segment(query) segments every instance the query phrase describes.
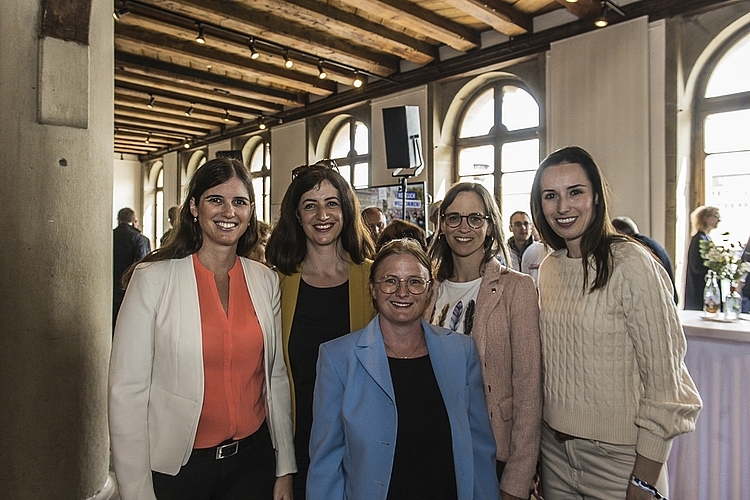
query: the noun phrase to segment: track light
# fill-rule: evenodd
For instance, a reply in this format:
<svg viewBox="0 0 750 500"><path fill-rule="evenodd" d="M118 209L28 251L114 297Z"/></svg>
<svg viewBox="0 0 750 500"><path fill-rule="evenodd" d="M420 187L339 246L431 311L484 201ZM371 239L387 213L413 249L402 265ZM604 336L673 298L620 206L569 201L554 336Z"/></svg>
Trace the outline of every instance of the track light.
<svg viewBox="0 0 750 500"><path fill-rule="evenodd" d="M155 99L153 95L151 94L149 94L149 101L147 105L148 108L151 109L153 108L155 101Z"/></svg>
<svg viewBox="0 0 750 500"><path fill-rule="evenodd" d="M229 122L230 116L229 111L225 109L225 113L224 118L223 117L224 122Z"/></svg>
<svg viewBox="0 0 750 500"><path fill-rule="evenodd" d="M187 149L190 147L190 140L189 138L185 138L183 145L184 148Z"/></svg>
<svg viewBox="0 0 750 500"><path fill-rule="evenodd" d="M146 143L144 144L149 144L150 142L151 132L148 132L148 134L144 142Z"/></svg>
<svg viewBox="0 0 750 500"><path fill-rule="evenodd" d="M259 58L259 54L256 49L255 43L255 39L251 37L251 40L249 44L250 54L250 58L254 60L258 59Z"/></svg>
<svg viewBox="0 0 750 500"><path fill-rule="evenodd" d="M358 71L355 71L354 74L353 86L356 88L361 88L364 83Z"/></svg>
<svg viewBox="0 0 750 500"><path fill-rule="evenodd" d="M595 26L601 28L605 27L609 24L608 17L609 11L611 10L621 16L625 17L625 13L613 2L610 0L603 0L601 3L601 11L599 16L594 22Z"/></svg>
<svg viewBox="0 0 750 500"><path fill-rule="evenodd" d="M191 101L189 109L185 111L185 115L186 117L190 117L192 112L194 111L194 102L193 104Z"/></svg>
<svg viewBox="0 0 750 500"><path fill-rule="evenodd" d="M322 80L327 78L327 74L323 68L323 61L319 60L317 67L318 71L319 71L318 78Z"/></svg>
<svg viewBox="0 0 750 500"><path fill-rule="evenodd" d="M287 68L292 68L294 64L294 62L290 59L289 54L289 50L285 48L284 53L284 66Z"/></svg>
<svg viewBox="0 0 750 500"><path fill-rule="evenodd" d="M577 3L578 0L566 0L567 3Z"/></svg>
<svg viewBox="0 0 750 500"><path fill-rule="evenodd" d="M113 11L113 18L117 21L118 21L124 16L130 12L125 2L123 2L123 6L121 9Z"/></svg>
<svg viewBox="0 0 750 500"><path fill-rule="evenodd" d="M199 28L199 32L196 38L195 37L195 42L199 43L200 44L205 44L205 27L199 24L198 26Z"/></svg>
<svg viewBox="0 0 750 500"><path fill-rule="evenodd" d="M265 130L267 127L265 123L265 120L263 116L260 116L259 119L259 123L258 128L261 130Z"/></svg>

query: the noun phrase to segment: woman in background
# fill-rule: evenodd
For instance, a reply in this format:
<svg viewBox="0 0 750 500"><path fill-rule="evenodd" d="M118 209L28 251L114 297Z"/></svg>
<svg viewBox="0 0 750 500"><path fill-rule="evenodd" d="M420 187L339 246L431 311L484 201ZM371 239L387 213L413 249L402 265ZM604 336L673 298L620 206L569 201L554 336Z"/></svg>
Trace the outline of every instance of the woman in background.
<svg viewBox="0 0 750 500"><path fill-rule="evenodd" d="M606 185L598 166L587 152L577 147L567 147L550 154L539 166L531 189L532 218L544 242L555 250L541 263L539 275L540 317L544 365L544 422L541 445L543 490L546 498L581 498L647 500L668 495L666 463L674 437L693 430L702 402L684 363L686 343L673 298L672 287L665 269L641 245L616 232L608 216Z"/></svg>
<svg viewBox="0 0 750 500"><path fill-rule="evenodd" d="M320 348L315 394L307 500L457 500L498 500L498 483L494 478L495 448L484 395L477 351L471 338L426 323L420 318L431 291L431 263L417 242L408 238L389 241L378 253L372 266L369 289L379 314L362 330L323 344Z"/></svg>
<svg viewBox="0 0 750 500"><path fill-rule="evenodd" d="M720 219L719 208L711 206L702 206L695 209L691 214L691 226L693 234L688 251L684 309L703 310L705 279L708 268L703 264L704 260L700 253L700 242L712 240L707 234L719 225Z"/></svg>
<svg viewBox="0 0 750 500"><path fill-rule="evenodd" d="M257 225L258 240L256 245L247 256L250 259L263 264L268 267L272 267L266 258L266 249L272 230L272 226L264 221L258 220Z"/></svg>
<svg viewBox="0 0 750 500"><path fill-rule="evenodd" d="M397 219L393 219L384 229L381 233L376 243L376 252L380 250L386 243L394 239L411 238L419 243L423 250L427 251L427 244L424 229L415 224Z"/></svg>
<svg viewBox="0 0 750 500"><path fill-rule="evenodd" d="M305 485L309 456L309 440L312 417L313 392L316 373L315 369L319 344L364 327L374 315L367 286L371 262L366 257L372 254L373 246L360 215L359 203L351 187L338 172L334 161L324 160L315 164L298 167L292 173L292 181L282 201L279 220L273 231L266 250L267 259L277 268L281 287L282 330L285 354L290 373L293 412L295 417L295 447L299 471L294 480L294 495L296 499L305 499Z"/></svg>
<svg viewBox="0 0 750 500"><path fill-rule="evenodd" d="M496 258L501 255L508 261L499 209L490 193L479 183L460 183L450 189L442 202L438 227L429 253L437 267L436 292L427 307L425 316L432 323L472 336L476 343L481 364L486 396L497 449L496 471L503 500L528 499L539 456L542 408L541 389L541 351L538 319L539 313L536 288L532 278L503 266Z"/></svg>
<svg viewBox="0 0 750 500"><path fill-rule="evenodd" d="M270 269L244 258L257 242L254 197L250 175L239 161L219 157L202 165L191 179L178 224L166 245L145 257L132 272L116 325L109 371L109 423L114 467L122 500L247 500L290 500L295 468L288 378L281 345L278 278Z"/></svg>

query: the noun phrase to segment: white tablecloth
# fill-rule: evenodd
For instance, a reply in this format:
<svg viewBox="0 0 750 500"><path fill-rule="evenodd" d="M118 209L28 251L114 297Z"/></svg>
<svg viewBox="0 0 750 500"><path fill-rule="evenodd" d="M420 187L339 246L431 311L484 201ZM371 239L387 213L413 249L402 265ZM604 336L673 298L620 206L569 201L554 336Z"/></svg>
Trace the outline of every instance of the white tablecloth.
<svg viewBox="0 0 750 500"><path fill-rule="evenodd" d="M750 320L744 318L731 324L701 319L702 311L679 311L687 341L686 364L703 400L703 406L694 432L676 438L668 461L670 481L670 500L750 499Z"/></svg>

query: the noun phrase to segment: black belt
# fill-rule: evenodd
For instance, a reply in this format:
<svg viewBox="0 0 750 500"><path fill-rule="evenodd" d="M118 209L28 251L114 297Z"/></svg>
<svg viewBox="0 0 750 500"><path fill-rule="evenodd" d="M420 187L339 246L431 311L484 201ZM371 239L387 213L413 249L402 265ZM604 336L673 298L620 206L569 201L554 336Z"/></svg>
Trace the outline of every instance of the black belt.
<svg viewBox="0 0 750 500"><path fill-rule="evenodd" d="M228 440L215 447L209 448L194 449L190 457L209 458L218 460L230 457L236 454L242 449L257 442L264 430L267 432L267 424L264 422L258 430L252 434L242 439L236 441Z"/></svg>

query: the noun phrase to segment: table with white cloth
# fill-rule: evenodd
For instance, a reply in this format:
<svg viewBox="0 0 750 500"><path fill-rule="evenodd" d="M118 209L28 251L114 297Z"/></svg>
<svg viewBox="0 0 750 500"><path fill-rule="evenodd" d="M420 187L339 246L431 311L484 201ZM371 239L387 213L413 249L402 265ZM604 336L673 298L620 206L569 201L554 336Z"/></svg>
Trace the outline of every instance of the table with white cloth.
<svg viewBox="0 0 750 500"><path fill-rule="evenodd" d="M679 313L687 341L686 365L703 399L703 408L698 418L695 431L676 438L668 461L670 500L750 499L750 316L745 315L733 322L723 322L720 317L714 319L704 318L702 311L683 311Z"/></svg>

